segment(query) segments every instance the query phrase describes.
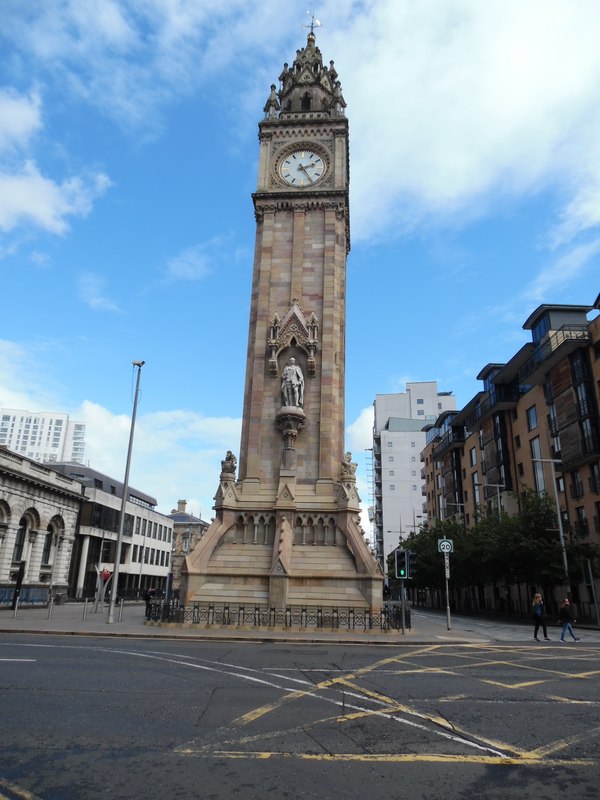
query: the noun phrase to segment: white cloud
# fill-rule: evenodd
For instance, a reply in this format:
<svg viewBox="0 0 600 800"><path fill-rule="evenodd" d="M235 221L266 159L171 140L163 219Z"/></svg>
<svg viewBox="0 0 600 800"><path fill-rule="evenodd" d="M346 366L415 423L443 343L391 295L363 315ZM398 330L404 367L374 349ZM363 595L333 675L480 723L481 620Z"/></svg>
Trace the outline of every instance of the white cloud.
<svg viewBox="0 0 600 800"><path fill-rule="evenodd" d="M557 258L546 268L542 270L524 292L524 299L529 302L543 302L546 297L559 294L559 290L567 286L590 265L590 263L600 251L600 237L588 242L571 248L562 256Z"/></svg>
<svg viewBox="0 0 600 800"><path fill-rule="evenodd" d="M216 254L218 243L214 241L204 244L195 246L185 249L168 261L166 268L166 279L169 281L183 280L188 281L196 281L201 279L210 273L212 264Z"/></svg>
<svg viewBox="0 0 600 800"><path fill-rule="evenodd" d="M197 514L201 511L203 518L209 520L214 496L219 484L220 464L228 449L238 452L241 430L241 419L226 417L206 417L202 413L178 409L144 413L143 392L137 414L131 464L130 485L156 498L162 513L169 513L179 499L188 499L188 509ZM85 461L93 468L119 481L123 481L131 422L131 414L116 414L107 408L87 400L74 408L66 408L60 399L64 389L53 382L51 374L45 369L45 353L53 344L41 342L31 346L0 339L0 406L35 411L66 411L72 419L86 423L86 442Z"/></svg>
<svg viewBox="0 0 600 800"><path fill-rule="evenodd" d="M34 161L28 161L14 171L8 171L0 165L0 229L9 232L21 225L30 225L55 234L64 234L69 228L68 217L73 216L86 216L91 209L94 200L108 188L110 181L105 175L99 174L87 180L80 177L73 177L65 180L60 184L42 175Z"/></svg>
<svg viewBox="0 0 600 800"><path fill-rule="evenodd" d="M89 307L95 310L100 310L116 312L120 311L119 306L106 295L104 289L106 281L103 277L89 272L85 272L80 275L78 279L80 297Z"/></svg>
<svg viewBox="0 0 600 800"><path fill-rule="evenodd" d="M219 483L220 462L229 448L236 451L240 441L241 419L206 417L199 413L181 410L152 413L139 413L137 417L132 452L130 482L132 486L157 498L161 512L168 513L175 506L178 499L187 499L191 507L196 506L196 513L201 511L204 519L210 519L213 498ZM100 405L86 401L72 415L86 424L86 459L92 467L118 480L123 481L131 421L130 416L114 414Z"/></svg>
<svg viewBox="0 0 600 800"><path fill-rule="evenodd" d="M27 145L31 138L41 127L41 104L39 95L35 92L28 95L20 95L11 89L0 89L0 152L9 150L15 147L21 148Z"/></svg>
<svg viewBox="0 0 600 800"><path fill-rule="evenodd" d="M393 0L377 0L368 13L356 17L330 37L326 47L335 53L351 119L353 218L353 237L358 239L390 231L403 232L426 220L464 221L464 215L484 214L492 203L497 207L506 197L536 192L553 184L575 199L600 182L600 159L590 153L589 143L596 140L600 122L600 13L596 2L565 3L560 0L448 0L444 3L414 2L407 8ZM600 204L595 193L591 207L578 217L594 225L600 220Z"/></svg>
<svg viewBox="0 0 600 800"><path fill-rule="evenodd" d="M356 459L363 451L372 447L372 442L374 419L374 411L373 406L369 406L361 411L357 419L348 426L346 431L348 448L354 453Z"/></svg>
<svg viewBox="0 0 600 800"><path fill-rule="evenodd" d="M46 360L43 355L52 344L41 342L31 345L0 339L0 406L4 407L37 410L52 409L56 404L56 388L51 376L44 366Z"/></svg>

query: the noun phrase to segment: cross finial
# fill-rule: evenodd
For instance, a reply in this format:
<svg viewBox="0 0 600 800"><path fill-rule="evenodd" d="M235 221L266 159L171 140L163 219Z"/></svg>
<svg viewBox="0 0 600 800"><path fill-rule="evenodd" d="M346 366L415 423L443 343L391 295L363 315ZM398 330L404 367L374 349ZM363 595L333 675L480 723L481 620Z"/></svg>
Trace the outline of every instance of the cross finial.
<svg viewBox="0 0 600 800"><path fill-rule="evenodd" d="M305 25L304 28L310 28L310 33L314 35L314 27L319 27L323 24L316 18L314 10L306 12L311 17L311 21L310 25Z"/></svg>

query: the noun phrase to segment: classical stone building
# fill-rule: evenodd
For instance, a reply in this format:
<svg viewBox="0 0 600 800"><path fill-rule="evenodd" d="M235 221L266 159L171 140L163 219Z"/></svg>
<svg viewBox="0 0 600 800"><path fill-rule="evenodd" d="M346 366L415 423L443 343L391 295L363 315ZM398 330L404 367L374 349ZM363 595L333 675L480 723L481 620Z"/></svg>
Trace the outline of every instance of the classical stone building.
<svg viewBox="0 0 600 800"><path fill-rule="evenodd" d="M168 515L173 525L173 543L171 563L172 577L172 591L175 597L180 597L181 581L181 569L185 558L193 551L208 528L209 523L188 512L186 500L178 500L177 507Z"/></svg>
<svg viewBox="0 0 600 800"><path fill-rule="evenodd" d="M76 534L84 486L76 480L61 474L33 460L12 452L4 447L0 447L0 604L12 603L16 589L22 581L19 597L19 603L46 603L50 594L62 596L67 592L69 567Z"/></svg>
<svg viewBox="0 0 600 800"><path fill-rule="evenodd" d="M279 607L307 604L375 609L381 605L383 576L360 527L354 463L344 448L344 413L346 258L350 248L348 122L338 74L332 62L325 66L311 29L305 47L298 50L292 66L284 65L278 91L273 84L259 126L258 188L253 197L257 224L239 471L233 452L225 457L215 501L216 518L183 567L186 602L254 602Z"/></svg>

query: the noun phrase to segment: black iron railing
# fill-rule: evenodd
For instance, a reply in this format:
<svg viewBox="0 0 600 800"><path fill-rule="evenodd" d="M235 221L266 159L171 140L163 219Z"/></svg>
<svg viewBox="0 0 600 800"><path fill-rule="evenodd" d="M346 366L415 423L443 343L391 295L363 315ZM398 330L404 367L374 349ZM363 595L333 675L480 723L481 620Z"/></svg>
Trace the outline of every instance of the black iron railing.
<svg viewBox="0 0 600 800"><path fill-rule="evenodd" d="M400 629L402 625L401 611L397 604L382 606L380 610L375 612L364 609L325 607L291 606L282 609L263 605L207 604L196 603L186 606L181 605L176 601L155 601L150 604L146 612L146 620L150 622L193 624L204 626L244 626L274 628L318 628L349 630L381 630ZM405 623L410 627L410 615L406 609Z"/></svg>

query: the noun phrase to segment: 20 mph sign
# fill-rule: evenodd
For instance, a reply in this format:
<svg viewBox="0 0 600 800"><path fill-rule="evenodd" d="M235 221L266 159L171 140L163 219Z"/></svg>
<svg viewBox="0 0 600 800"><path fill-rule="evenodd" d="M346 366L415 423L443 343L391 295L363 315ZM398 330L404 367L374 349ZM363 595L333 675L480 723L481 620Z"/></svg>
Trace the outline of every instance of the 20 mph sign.
<svg viewBox="0 0 600 800"><path fill-rule="evenodd" d="M438 539L438 551L442 553L449 553L453 552L453 540L449 539Z"/></svg>

